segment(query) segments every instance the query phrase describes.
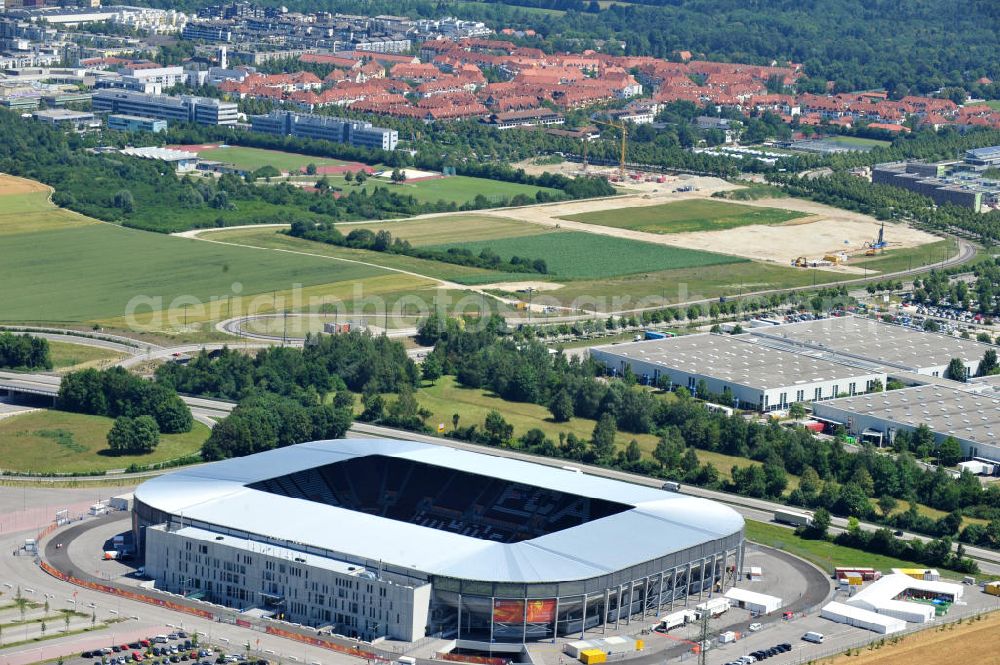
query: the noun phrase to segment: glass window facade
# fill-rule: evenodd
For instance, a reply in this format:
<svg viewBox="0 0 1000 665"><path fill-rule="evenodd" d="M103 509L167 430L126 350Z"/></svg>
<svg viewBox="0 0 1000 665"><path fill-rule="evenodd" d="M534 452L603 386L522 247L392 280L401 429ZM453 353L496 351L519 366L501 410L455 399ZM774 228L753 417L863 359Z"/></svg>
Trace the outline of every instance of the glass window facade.
<svg viewBox="0 0 1000 665"><path fill-rule="evenodd" d="M602 625L616 626L642 616L659 616L660 612L677 604L723 592L736 581L736 572L741 568L744 540L741 532L726 538L710 542L610 574L586 580L543 584L512 584L439 577L431 579L434 587L428 632L467 643L523 643L575 635Z"/></svg>

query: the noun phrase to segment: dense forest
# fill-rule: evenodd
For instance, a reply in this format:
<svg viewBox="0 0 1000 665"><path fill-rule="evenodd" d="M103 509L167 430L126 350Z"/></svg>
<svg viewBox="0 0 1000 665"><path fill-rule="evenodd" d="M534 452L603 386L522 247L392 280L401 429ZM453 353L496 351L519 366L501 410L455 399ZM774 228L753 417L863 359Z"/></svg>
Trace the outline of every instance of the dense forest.
<svg viewBox="0 0 1000 665"><path fill-rule="evenodd" d="M763 64L792 61L803 64L807 77L802 88L812 91L822 91L827 80L835 81L835 90L884 88L896 94L930 93L944 87L962 87L977 96L999 97L996 84L977 83L983 77L1000 81L1000 58L996 27L1000 22L1000 5L989 0L958 0L944 3L933 0L804 0L642 0L606 6L587 0L488 0L484 2L449 2L445 0L345 0L337 4L337 11L350 14L390 14L429 18L451 15L487 21L492 27L532 28L538 35L520 42L550 51L577 51L591 47L613 52L671 58L677 50L687 50L705 59ZM329 3L318 0L266 0L258 4L286 6L290 11L330 11ZM186 10L213 4L213 0L144 0L147 5Z"/></svg>

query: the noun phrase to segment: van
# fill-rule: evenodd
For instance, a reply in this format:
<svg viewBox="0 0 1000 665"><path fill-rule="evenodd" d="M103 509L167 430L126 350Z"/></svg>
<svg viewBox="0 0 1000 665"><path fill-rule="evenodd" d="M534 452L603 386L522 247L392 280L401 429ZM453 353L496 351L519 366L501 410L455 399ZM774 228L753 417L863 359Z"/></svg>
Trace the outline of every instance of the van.
<svg viewBox="0 0 1000 665"><path fill-rule="evenodd" d="M806 633L802 636L802 640L818 644L822 644L824 639L824 635L817 632L811 631Z"/></svg>
<svg viewBox="0 0 1000 665"><path fill-rule="evenodd" d="M156 643L162 644L167 643L168 639L166 635L156 635L153 639L152 641Z"/></svg>
<svg viewBox="0 0 1000 665"><path fill-rule="evenodd" d="M416 661L415 658L407 656L400 656L397 660L398 665L416 665Z"/></svg>

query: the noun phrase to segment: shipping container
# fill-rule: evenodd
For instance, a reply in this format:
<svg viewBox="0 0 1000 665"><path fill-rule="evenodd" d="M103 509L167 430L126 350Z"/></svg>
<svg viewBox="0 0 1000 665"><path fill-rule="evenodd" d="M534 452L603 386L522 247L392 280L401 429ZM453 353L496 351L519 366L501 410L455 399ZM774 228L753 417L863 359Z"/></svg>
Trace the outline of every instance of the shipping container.
<svg viewBox="0 0 1000 665"><path fill-rule="evenodd" d="M563 645L563 652L573 658L579 658L582 651L595 648L594 647L593 643L588 641L579 640L577 641L572 641Z"/></svg>
<svg viewBox="0 0 1000 665"><path fill-rule="evenodd" d="M874 581L881 578L881 572L873 568L861 567L836 567L834 570L834 576L838 579L843 579L850 576L856 576L860 575L864 581Z"/></svg>

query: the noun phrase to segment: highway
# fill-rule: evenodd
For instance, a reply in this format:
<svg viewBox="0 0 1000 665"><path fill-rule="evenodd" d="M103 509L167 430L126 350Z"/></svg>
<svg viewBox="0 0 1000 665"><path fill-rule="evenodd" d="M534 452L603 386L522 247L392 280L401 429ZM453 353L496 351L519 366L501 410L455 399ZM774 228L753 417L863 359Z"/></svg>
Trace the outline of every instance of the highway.
<svg viewBox="0 0 1000 665"><path fill-rule="evenodd" d="M589 474L650 486L659 486L662 481L631 473L564 460L533 455L515 450L488 447L446 438L419 434L355 421L350 431L352 435L373 438L390 438L419 441L528 461L555 467L571 465ZM682 489L685 493L726 503L739 511L745 518L765 522L771 521L774 511L786 507L782 504L688 485ZM8 386L22 387L40 394L56 395L60 378L49 375L27 375L0 371L0 394ZM200 397L182 396L198 419L212 421L226 416L235 406L234 402ZM966 555L976 560L983 572L1000 575L1000 552L966 545ZM847 518L833 517L831 532L836 533L847 529ZM920 534L904 532L903 538L929 542L932 538ZM862 521L860 527L867 531L874 531L885 527ZM80 481L80 477L66 480Z"/></svg>

